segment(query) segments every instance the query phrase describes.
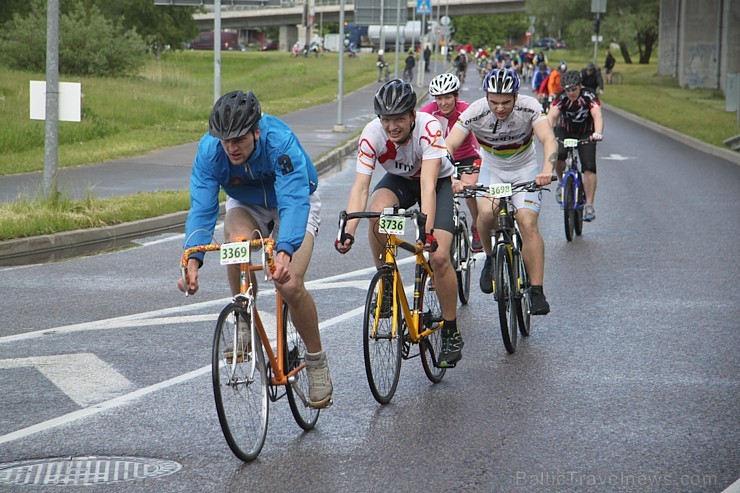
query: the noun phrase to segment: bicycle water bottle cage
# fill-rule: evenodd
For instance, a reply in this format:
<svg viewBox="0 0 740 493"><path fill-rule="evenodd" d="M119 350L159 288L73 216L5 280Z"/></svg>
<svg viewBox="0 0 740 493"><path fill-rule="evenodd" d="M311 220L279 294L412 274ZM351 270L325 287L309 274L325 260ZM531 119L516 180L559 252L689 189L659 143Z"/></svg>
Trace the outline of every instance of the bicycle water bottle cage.
<svg viewBox="0 0 740 493"><path fill-rule="evenodd" d="M513 221L513 217L506 213L499 213L498 218L498 229L510 229L514 227Z"/></svg>

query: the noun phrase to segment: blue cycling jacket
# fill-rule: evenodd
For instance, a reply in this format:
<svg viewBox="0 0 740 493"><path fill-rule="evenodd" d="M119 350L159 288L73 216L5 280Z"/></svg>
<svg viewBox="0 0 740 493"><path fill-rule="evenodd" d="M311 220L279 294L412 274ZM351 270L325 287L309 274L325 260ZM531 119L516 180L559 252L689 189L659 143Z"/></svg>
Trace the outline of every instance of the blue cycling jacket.
<svg viewBox="0 0 740 493"><path fill-rule="evenodd" d="M184 248L211 242L219 212L219 192L222 188L227 195L241 202L278 210L280 220L279 233L276 243L276 249L292 255L301 245L305 234L310 208L309 197L317 188L318 174L310 158L289 126L274 116L264 114L259 121L260 135L256 148L244 165L232 165L219 139L206 134L200 141L192 170L190 186L191 208L186 222ZM195 254L190 258L196 258L202 263L204 254Z"/></svg>

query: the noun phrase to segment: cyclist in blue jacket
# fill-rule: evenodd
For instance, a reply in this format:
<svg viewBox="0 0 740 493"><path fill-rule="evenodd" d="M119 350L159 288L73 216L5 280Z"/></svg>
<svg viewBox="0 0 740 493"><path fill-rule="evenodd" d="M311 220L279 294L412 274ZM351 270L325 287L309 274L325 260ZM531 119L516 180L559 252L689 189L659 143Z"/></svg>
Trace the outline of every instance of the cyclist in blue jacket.
<svg viewBox="0 0 740 493"><path fill-rule="evenodd" d="M315 304L304 284L304 276L309 264L320 221L320 199L317 190L318 174L310 158L289 126L276 117L262 114L259 101L252 92L233 91L221 97L214 105L209 120L209 133L201 138L192 170L190 186L191 206L186 223L185 248L210 243L219 214L219 192L222 188L227 195L224 234L227 243L240 236L250 238L256 229L265 237L271 234L276 237L275 271L270 275L289 307L292 318L307 347L306 364L309 381L309 399L313 407L320 408L330 405L333 390L326 355L322 349ZM187 267L187 286L178 280L180 290L193 294L198 290L198 269L203 265L203 253L190 256ZM228 265L227 272L232 294L239 293L239 265Z"/></svg>

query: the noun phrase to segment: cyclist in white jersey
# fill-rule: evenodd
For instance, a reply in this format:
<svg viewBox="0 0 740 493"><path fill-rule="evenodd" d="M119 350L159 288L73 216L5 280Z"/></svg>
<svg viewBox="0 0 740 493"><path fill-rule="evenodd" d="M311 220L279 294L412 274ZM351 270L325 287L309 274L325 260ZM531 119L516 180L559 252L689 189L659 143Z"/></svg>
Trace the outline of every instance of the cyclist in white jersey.
<svg viewBox="0 0 740 493"><path fill-rule="evenodd" d="M453 195L451 181L454 168L446 158L447 150L440 122L432 115L416 111L416 93L411 85L396 78L384 84L375 95L374 110L379 117L366 125L360 137L355 177L346 211L350 213L367 210L377 212L397 204L406 210L418 203L421 210L427 217L425 248L430 251L430 260L435 276L435 286L440 302L444 324L442 330L442 344L438 364L451 369L461 358L462 338L456 322L457 278L450 260L450 251L453 229ZM380 267L385 240L383 235L377 232L377 219L370 227L370 244L376 267ZM346 225L347 239L342 243L335 241L335 248L342 254L350 251L359 220L352 220ZM371 178L379 164L386 172L374 189L368 201Z"/></svg>
<svg viewBox="0 0 740 493"><path fill-rule="evenodd" d="M446 140L449 152L453 153L471 131L481 147L482 165L478 180L485 185L496 183L516 183L533 180L543 186L550 183L557 156L557 141L539 102L533 97L518 94L520 82L516 73L510 69L494 69L485 77L484 86L486 96L472 103L461 115ZM532 295L531 314L544 315L550 311L543 290L544 266L544 243L538 228L538 220L541 203L541 192L531 193L517 193L512 200L517 211L516 219L523 237L523 257L532 282ZM480 198L479 203L478 228L487 258L480 279L481 290L486 293L492 293L493 260L491 256L492 246L490 234L485 234L494 228L497 212L486 206L488 199ZM545 157L541 169L537 162L533 138L535 134L543 145Z"/></svg>

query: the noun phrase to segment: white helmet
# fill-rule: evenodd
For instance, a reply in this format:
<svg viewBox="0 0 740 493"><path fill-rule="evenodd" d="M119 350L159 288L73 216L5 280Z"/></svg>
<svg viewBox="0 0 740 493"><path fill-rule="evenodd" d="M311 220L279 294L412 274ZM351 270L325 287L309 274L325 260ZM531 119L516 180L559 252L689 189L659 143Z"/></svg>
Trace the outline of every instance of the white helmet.
<svg viewBox="0 0 740 493"><path fill-rule="evenodd" d="M379 49L377 53L379 54L377 55L382 55L384 54L384 50L383 49Z"/></svg>
<svg viewBox="0 0 740 493"><path fill-rule="evenodd" d="M451 73L443 73L433 78L429 86L429 92L431 96L439 96L456 92L460 89L461 84L459 78L455 75Z"/></svg>

